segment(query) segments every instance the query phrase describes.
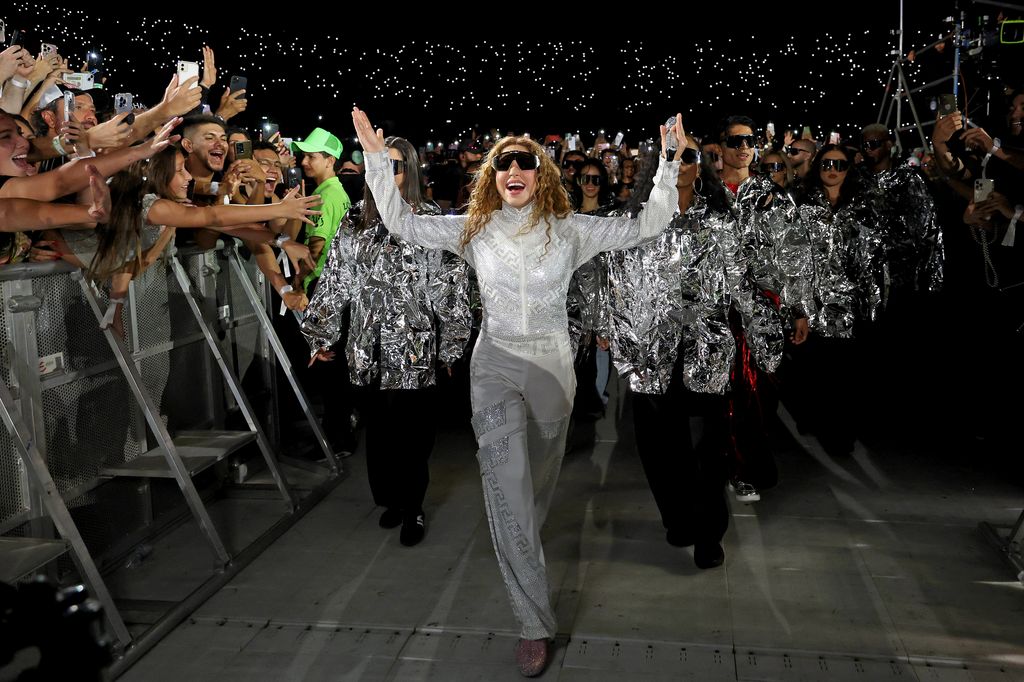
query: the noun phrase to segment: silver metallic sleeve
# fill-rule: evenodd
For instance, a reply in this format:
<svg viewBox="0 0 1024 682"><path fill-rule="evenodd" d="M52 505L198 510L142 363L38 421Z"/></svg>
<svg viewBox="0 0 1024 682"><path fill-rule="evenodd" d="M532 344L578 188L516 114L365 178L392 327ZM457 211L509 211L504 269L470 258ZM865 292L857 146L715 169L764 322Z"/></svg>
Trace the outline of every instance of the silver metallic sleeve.
<svg viewBox="0 0 1024 682"><path fill-rule="evenodd" d="M394 181L394 176L388 153L384 151L364 154L366 162L366 181L388 230L394 234L413 244L430 249L444 249L463 256L460 244L466 216L416 215L403 199Z"/></svg>
<svg viewBox="0 0 1024 682"><path fill-rule="evenodd" d="M467 262L447 252L433 252L437 255L431 273L432 284L431 289L435 313L438 319L439 330L438 357L445 364L449 366L463 356L471 335L473 326L473 312L471 306L471 269Z"/></svg>
<svg viewBox="0 0 1024 682"><path fill-rule="evenodd" d="M611 217L602 217L577 214L571 217L573 227L579 237L579 247L574 268L578 268L601 252L630 248L658 235L668 225L677 209L678 195L676 184L680 162L661 158L649 199L638 217L631 218L627 216Z"/></svg>
<svg viewBox="0 0 1024 682"><path fill-rule="evenodd" d="M310 347L311 356L334 345L339 339L342 314L360 288L355 265L352 220L353 211L349 211L344 218L331 244L329 254L313 296L304 312L300 327Z"/></svg>

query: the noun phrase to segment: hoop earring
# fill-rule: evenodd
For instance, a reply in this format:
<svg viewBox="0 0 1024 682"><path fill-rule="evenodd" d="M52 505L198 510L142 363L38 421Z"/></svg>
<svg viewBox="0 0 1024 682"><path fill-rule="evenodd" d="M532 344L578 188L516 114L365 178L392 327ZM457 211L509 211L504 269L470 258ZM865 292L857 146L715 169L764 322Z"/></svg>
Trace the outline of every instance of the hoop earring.
<svg viewBox="0 0 1024 682"><path fill-rule="evenodd" d="M702 193L703 185L702 178L698 175L695 180L694 183L700 182L699 188L695 188L695 193L700 194Z"/></svg>

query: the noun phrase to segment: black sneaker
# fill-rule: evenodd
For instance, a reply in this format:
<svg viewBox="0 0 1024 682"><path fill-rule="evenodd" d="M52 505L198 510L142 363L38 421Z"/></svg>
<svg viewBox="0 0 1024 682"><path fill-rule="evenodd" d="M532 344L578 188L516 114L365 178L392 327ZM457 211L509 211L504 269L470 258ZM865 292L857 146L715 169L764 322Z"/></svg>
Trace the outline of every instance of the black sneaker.
<svg viewBox="0 0 1024 682"><path fill-rule="evenodd" d="M400 534L400 543L404 546L410 547L416 545L424 538L425 532L425 515L421 512L415 515L409 515L404 517Z"/></svg>
<svg viewBox="0 0 1024 682"><path fill-rule="evenodd" d="M715 542L708 543L697 543L694 548L694 560L697 567L701 569L708 569L720 566L724 563L725 556L724 551L720 544Z"/></svg>
<svg viewBox="0 0 1024 682"><path fill-rule="evenodd" d="M397 508L389 508L384 511L379 520L380 527L387 529L392 529L402 524L403 520L403 514L401 510Z"/></svg>
<svg viewBox="0 0 1024 682"><path fill-rule="evenodd" d="M677 528L669 528L666 532L666 540L671 546L678 547L687 547L694 544L694 540L692 535L690 532Z"/></svg>

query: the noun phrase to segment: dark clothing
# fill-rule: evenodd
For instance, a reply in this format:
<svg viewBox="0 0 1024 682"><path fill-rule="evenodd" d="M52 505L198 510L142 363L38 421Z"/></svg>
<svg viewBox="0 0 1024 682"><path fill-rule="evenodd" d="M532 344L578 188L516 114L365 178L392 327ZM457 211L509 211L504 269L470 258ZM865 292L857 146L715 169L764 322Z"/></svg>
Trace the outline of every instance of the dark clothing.
<svg viewBox="0 0 1024 682"><path fill-rule="evenodd" d="M376 387L366 387L363 402L368 479L374 501L379 506L400 509L408 513L420 513L429 481L428 459L433 449L436 430L436 389L432 387L416 389L400 389L382 390Z"/></svg>
<svg viewBox="0 0 1024 682"><path fill-rule="evenodd" d="M729 514L723 490L726 478L727 400L724 396L694 393L685 388L682 376L682 362L677 360L669 388L664 395L633 393L633 404L636 447L665 528L690 539L699 544L720 542L728 526ZM694 446L688 416L699 417L702 427Z"/></svg>

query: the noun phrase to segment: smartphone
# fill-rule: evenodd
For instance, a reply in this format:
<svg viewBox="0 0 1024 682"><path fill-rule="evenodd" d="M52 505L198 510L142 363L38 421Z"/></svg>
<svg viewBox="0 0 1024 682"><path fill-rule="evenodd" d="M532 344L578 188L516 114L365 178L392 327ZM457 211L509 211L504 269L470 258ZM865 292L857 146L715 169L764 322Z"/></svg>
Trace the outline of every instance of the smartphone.
<svg viewBox="0 0 1024 682"><path fill-rule="evenodd" d="M95 87L94 82L94 75L91 73L76 73L78 72L65 75L64 80L69 85L75 89L84 91L93 89Z"/></svg>
<svg viewBox="0 0 1024 682"><path fill-rule="evenodd" d="M71 121L71 116L75 109L75 97L74 93L70 91L63 92L64 104L64 121L67 122Z"/></svg>
<svg viewBox="0 0 1024 682"><path fill-rule="evenodd" d="M775 127L773 122L768 122L766 126L766 133L769 135L774 136L775 134Z"/></svg>
<svg viewBox="0 0 1024 682"><path fill-rule="evenodd" d="M624 136L624 135L620 130L616 135L614 139L613 145L616 149L621 146Z"/></svg>
<svg viewBox="0 0 1024 682"><path fill-rule="evenodd" d="M269 141L273 136L279 132L279 125L271 121L265 121L262 126L262 137L263 141ZM235 91L232 87L232 92L236 92Z"/></svg>
<svg viewBox="0 0 1024 682"><path fill-rule="evenodd" d="M177 63L177 71L179 84L189 79L194 77L198 78L200 73L199 68L199 64L196 62L192 62L179 60ZM199 87L198 80L193 87Z"/></svg>
<svg viewBox="0 0 1024 682"><path fill-rule="evenodd" d="M805 126L804 125L802 134L805 139L813 139L812 131L811 130L810 126Z"/></svg>
<svg viewBox="0 0 1024 682"><path fill-rule="evenodd" d="M101 64L102 60L102 55L93 51L87 52L87 67L90 71L94 70L98 70Z"/></svg>
<svg viewBox="0 0 1024 682"><path fill-rule="evenodd" d="M577 144L576 137L570 133L567 138L568 140L568 149L571 151L577 151Z"/></svg>
<svg viewBox="0 0 1024 682"><path fill-rule="evenodd" d="M976 204L987 200L990 196L994 189L994 179L976 179L974 186L974 195L973 199Z"/></svg>
<svg viewBox="0 0 1024 682"><path fill-rule="evenodd" d="M0 44L6 43L6 25L4 21L0 19Z"/></svg>
<svg viewBox="0 0 1024 682"><path fill-rule="evenodd" d="M131 111L133 108L133 95L130 93L117 93L114 97L114 107L117 114L125 113Z"/></svg>
<svg viewBox="0 0 1024 682"><path fill-rule="evenodd" d="M247 89L247 77L235 75L231 77L229 87L232 93L236 93L240 90Z"/></svg>
<svg viewBox="0 0 1024 682"><path fill-rule="evenodd" d="M44 58L50 55L58 52L58 48L53 44L41 43L41 53Z"/></svg>
<svg viewBox="0 0 1024 682"><path fill-rule="evenodd" d="M302 182L302 169L293 167L287 169L285 176L285 187L289 190L299 186Z"/></svg>
<svg viewBox="0 0 1024 682"><path fill-rule="evenodd" d="M22 31L19 29L13 29L8 46L20 45L22 35Z"/></svg>
<svg viewBox="0 0 1024 682"><path fill-rule="evenodd" d="M939 112L941 116L951 115L957 111L957 99L955 95L951 94L943 94L939 96Z"/></svg>
<svg viewBox="0 0 1024 682"><path fill-rule="evenodd" d="M839 132L830 132L829 144L839 145L841 142L841 138Z"/></svg>
<svg viewBox="0 0 1024 682"><path fill-rule="evenodd" d="M236 160L239 159L249 159L253 158L252 142L248 140L234 142L234 152Z"/></svg>

